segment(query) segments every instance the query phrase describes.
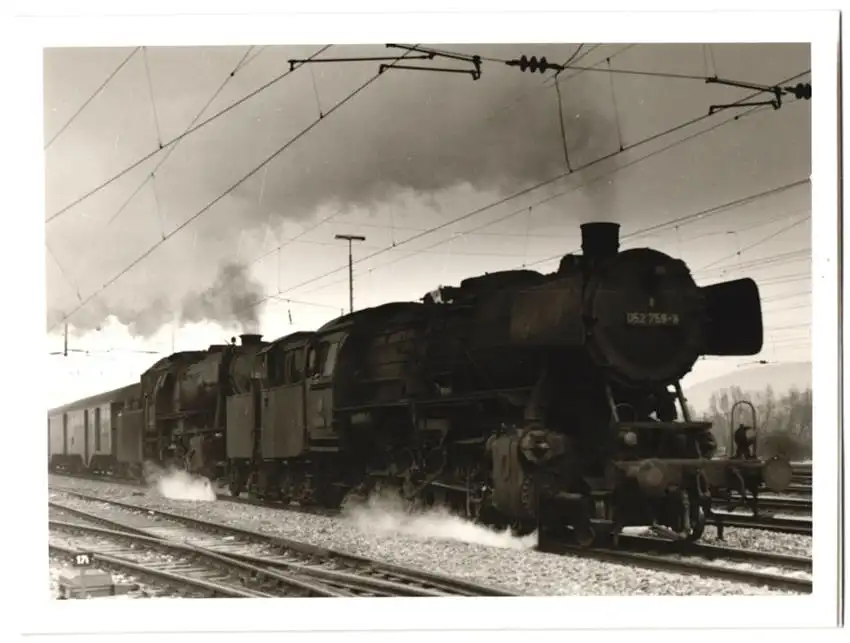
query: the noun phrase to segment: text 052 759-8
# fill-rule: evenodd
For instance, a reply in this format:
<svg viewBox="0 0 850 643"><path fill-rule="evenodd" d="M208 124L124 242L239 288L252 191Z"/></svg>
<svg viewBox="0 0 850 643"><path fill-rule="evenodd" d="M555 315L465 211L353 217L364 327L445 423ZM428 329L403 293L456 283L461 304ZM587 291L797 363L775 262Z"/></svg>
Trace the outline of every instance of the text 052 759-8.
<svg viewBox="0 0 850 643"><path fill-rule="evenodd" d="M678 326L680 321L680 316L676 313L650 312L626 312L626 324L632 326Z"/></svg>

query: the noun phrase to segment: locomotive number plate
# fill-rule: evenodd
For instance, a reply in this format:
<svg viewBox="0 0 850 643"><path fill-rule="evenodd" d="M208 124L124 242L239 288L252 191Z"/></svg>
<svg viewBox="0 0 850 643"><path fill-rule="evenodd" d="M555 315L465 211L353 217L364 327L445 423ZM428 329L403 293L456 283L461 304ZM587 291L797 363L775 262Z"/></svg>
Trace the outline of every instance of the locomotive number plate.
<svg viewBox="0 0 850 643"><path fill-rule="evenodd" d="M648 312L626 312L626 324L632 326L678 326L680 322L680 318L678 314L674 313Z"/></svg>

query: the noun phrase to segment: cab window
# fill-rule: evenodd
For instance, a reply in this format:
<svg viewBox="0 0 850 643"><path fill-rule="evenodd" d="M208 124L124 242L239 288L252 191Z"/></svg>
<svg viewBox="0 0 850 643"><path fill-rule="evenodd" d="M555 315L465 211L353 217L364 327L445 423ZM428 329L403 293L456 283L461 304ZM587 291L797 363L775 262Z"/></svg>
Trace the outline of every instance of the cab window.
<svg viewBox="0 0 850 643"><path fill-rule="evenodd" d="M318 375L322 377L331 377L335 367L339 345L338 342L323 342L316 346L310 348L308 359L308 372L309 376Z"/></svg>

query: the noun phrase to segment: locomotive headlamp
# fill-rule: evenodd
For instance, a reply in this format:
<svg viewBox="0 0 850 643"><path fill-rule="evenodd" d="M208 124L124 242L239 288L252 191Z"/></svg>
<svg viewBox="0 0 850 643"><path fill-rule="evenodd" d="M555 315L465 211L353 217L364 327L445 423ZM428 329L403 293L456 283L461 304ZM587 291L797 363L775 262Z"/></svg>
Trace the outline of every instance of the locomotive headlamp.
<svg viewBox="0 0 850 643"><path fill-rule="evenodd" d="M628 446L633 447L637 444L638 440L637 434L633 431L628 431L622 435L622 439L624 443Z"/></svg>
<svg viewBox="0 0 850 643"><path fill-rule="evenodd" d="M765 463L762 469L762 476L765 486L770 490L774 492L780 492L788 488L791 482L792 474L792 469L790 464L787 460L777 457L773 457Z"/></svg>

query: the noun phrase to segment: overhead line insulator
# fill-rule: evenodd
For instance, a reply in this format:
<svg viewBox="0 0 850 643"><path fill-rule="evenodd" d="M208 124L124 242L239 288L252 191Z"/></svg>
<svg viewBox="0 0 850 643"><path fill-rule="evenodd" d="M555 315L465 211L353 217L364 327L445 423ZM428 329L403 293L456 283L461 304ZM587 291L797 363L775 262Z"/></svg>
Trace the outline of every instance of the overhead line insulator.
<svg viewBox="0 0 850 643"><path fill-rule="evenodd" d="M542 74L550 70L563 71L564 67L556 63L550 63L545 56L539 59L535 56L528 57L523 55L518 59L505 61L505 65L519 67L522 72L529 71L533 73L538 71Z"/></svg>

